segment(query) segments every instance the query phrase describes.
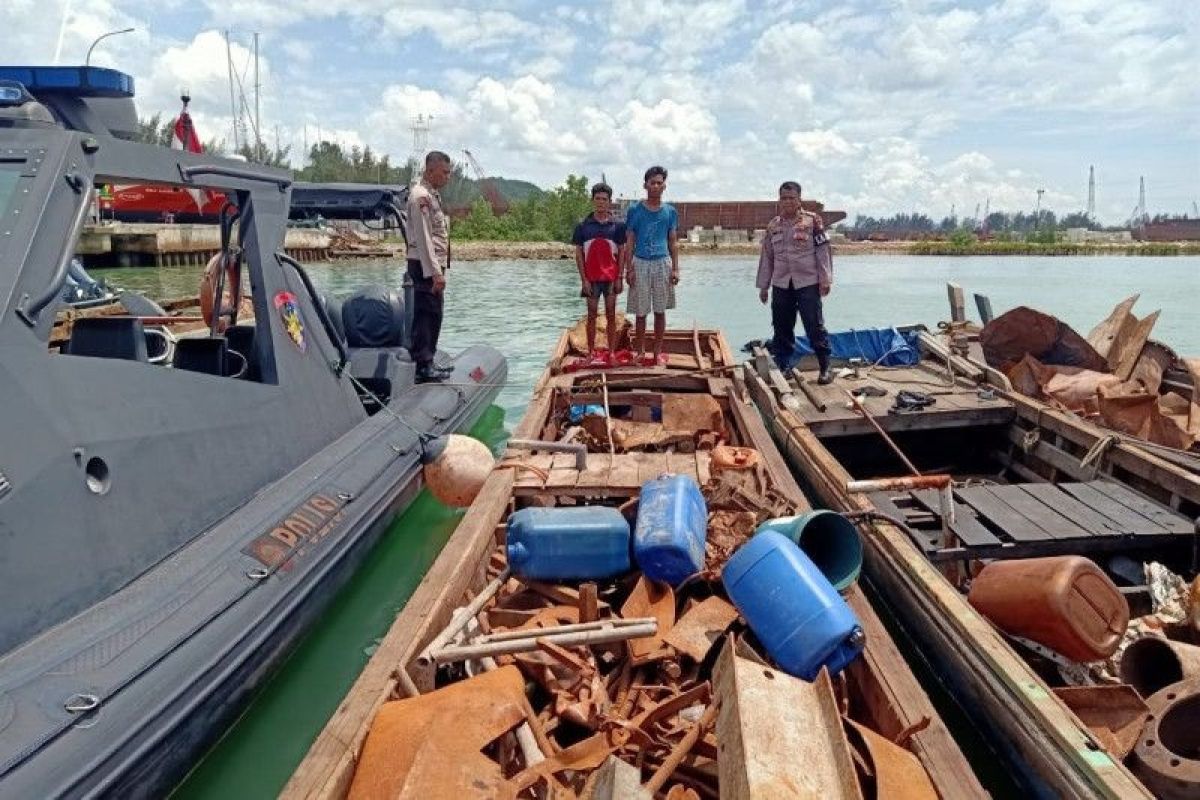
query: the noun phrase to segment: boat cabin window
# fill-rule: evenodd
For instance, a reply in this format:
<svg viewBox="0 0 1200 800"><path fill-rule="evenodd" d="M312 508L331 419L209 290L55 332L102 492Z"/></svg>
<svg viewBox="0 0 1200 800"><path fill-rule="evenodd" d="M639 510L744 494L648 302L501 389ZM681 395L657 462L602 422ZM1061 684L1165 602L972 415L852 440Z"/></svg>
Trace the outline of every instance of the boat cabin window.
<svg viewBox="0 0 1200 800"><path fill-rule="evenodd" d="M153 184L97 185L90 221L81 232L49 341L51 350L65 355L139 362L149 366L240 380L261 381L260 354L250 288L250 268L241 255L235 211L225 192L216 189Z"/></svg>

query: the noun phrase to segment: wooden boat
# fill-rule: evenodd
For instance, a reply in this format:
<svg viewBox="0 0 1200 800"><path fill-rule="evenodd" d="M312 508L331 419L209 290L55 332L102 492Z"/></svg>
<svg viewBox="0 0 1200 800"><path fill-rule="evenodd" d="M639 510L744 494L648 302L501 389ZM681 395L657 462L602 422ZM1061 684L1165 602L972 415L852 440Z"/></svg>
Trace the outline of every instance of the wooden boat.
<svg viewBox="0 0 1200 800"><path fill-rule="evenodd" d="M342 798L354 789L356 796L394 796L403 776L372 774L374 794L360 783L373 723L400 698L435 698L446 684L463 689L462 670L434 670L429 655L447 642L446 633L475 620L494 633L499 623L535 612L511 599L529 594L521 581L500 578L506 517L514 509L534 504L624 504L636 497L643 482L666 472L681 473L711 487L714 474L711 428L721 429L728 444L756 449L761 459L755 502L783 510L809 507L746 393L740 370L719 331L671 331L667 331L667 364L658 368L562 371L572 359L569 334L562 337L498 468L492 472L459 526L282 792L285 798ZM615 782L632 793L584 793L589 797L639 797L644 776L681 784L668 797L716 797L732 797L862 797L837 708L854 722L852 737L864 736L879 747L875 780L907 783L911 797L985 797L986 793L862 591L853 585L845 596L867 632L865 653L831 684L825 672L811 685L760 662L737 633L717 641L717 648L629 669L596 661L612 703L593 720L600 732L576 729L574 737L544 708L526 720L558 796L573 796L583 776ZM607 407L624 446L599 435L589 442L583 470L575 453L541 451L561 438L570 407L594 403ZM649 740L630 734L629 707L670 716L702 695L707 720L715 707L715 737L682 718ZM595 586L557 584L533 589L559 604L579 605L571 620L595 615ZM488 782L499 767L489 757L476 776L479 785L463 796L503 796L505 792ZM658 436L635 437L617 421L652 420L660 411L665 419ZM457 759L430 746L421 750L412 772L443 774L420 758L451 764ZM418 738L456 739L471 722L456 722L450 736L425 728ZM596 740L614 729L634 736L624 748ZM616 608L631 579L610 593L600 581L600 598ZM485 751L504 762L517 747L503 740ZM402 796L444 796L420 781ZM532 768L517 756L517 777L508 770L503 777L517 782ZM681 407L695 424L666 426ZM562 660L590 657L588 648L576 648ZM584 767L580 747L601 753ZM669 760L690 747L693 753L672 767ZM719 582L702 582L705 593L720 592ZM566 762L579 771L554 772ZM481 705L471 720L488 716ZM615 751L627 761L604 758ZM710 516L709 547L714 545Z"/></svg>
<svg viewBox="0 0 1200 800"><path fill-rule="evenodd" d="M1200 479L1186 469L1067 413L1013 391L1003 375L979 361L977 345L961 326L950 326L958 337L918 330L920 362L912 367L857 370L827 386L816 385L813 366L804 362L784 376L761 348L747 377L748 388L788 460L826 507L862 515L867 575L968 713L990 737L1034 795L1049 797L1147 797L1144 767L1106 749L1100 737L1056 695L1060 679L1047 659L1000 631L970 605L963 591L984 562L1076 553L1090 557L1113 574L1124 558L1161 561L1192 580L1196 537L1193 519L1200 510ZM919 487L906 463L925 473L949 474L953 482L947 495ZM897 395L904 390L923 393L936 401L921 410L895 408ZM853 401L847 389L860 393L869 384L887 394ZM1121 590L1133 601L1147 590L1136 574L1132 585ZM1173 759L1175 766L1195 756L1194 751ZM1191 710L1188 730L1200 729Z"/></svg>

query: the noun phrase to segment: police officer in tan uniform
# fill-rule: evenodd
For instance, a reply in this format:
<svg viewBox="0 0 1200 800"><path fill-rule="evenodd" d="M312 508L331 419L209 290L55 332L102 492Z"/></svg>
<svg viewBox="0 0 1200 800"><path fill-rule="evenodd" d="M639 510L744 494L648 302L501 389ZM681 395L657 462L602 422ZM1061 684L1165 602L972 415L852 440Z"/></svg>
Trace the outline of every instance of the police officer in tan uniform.
<svg viewBox="0 0 1200 800"><path fill-rule="evenodd" d="M790 367L795 347L795 322L798 311L806 335L818 360L819 368L818 383L827 384L833 380L830 364L831 349L823 318L822 299L831 291L833 279L832 261L828 241L820 216L802 210L800 204L801 186L793 181L786 181L779 188L780 214L769 223L763 240L756 283L761 303L767 303L770 288L774 335L772 346L776 360L784 368Z"/></svg>
<svg viewBox="0 0 1200 800"><path fill-rule="evenodd" d="M445 272L449 267L448 217L444 210L439 192L450 180L452 168L450 156L440 151L432 151L425 157L425 167L421 181L410 190L407 206L407 269L414 286L411 353L416 365L416 378L419 383L446 380L452 371L436 365L435 360L443 315L444 292L446 284Z"/></svg>

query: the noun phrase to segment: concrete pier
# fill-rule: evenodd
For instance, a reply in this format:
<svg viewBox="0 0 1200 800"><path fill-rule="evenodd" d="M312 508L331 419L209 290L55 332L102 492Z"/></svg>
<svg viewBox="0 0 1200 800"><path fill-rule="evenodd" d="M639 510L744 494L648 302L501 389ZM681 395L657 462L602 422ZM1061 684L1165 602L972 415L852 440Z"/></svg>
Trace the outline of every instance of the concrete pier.
<svg viewBox="0 0 1200 800"><path fill-rule="evenodd" d="M86 267L115 267L204 265L220 250L220 233L217 225L106 223L85 226L75 252L83 258ZM315 229L287 229L284 250L297 261L306 262L328 260L332 241L331 234Z"/></svg>

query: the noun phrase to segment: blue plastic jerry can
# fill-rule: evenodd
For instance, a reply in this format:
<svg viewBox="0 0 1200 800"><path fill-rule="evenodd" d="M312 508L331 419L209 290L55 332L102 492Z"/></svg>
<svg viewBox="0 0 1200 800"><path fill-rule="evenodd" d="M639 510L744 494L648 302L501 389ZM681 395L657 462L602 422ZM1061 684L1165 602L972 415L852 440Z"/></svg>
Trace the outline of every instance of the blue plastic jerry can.
<svg viewBox="0 0 1200 800"><path fill-rule="evenodd" d="M516 576L540 580L592 579L612 577L630 570L630 527L623 515L614 508L598 506L555 508L530 507L514 512L508 519L506 537L507 561Z"/></svg>
<svg viewBox="0 0 1200 800"><path fill-rule="evenodd" d="M707 523L706 504L696 480L684 475L664 475L645 483L641 488L633 547L635 561L647 578L667 583L674 587L701 570L704 564Z"/></svg>
<svg viewBox="0 0 1200 800"><path fill-rule="evenodd" d="M854 612L807 555L792 540L777 532L768 530L756 534L727 561L723 571L722 580L730 599L773 659L785 672L808 681L814 680L823 666L836 675L860 654L865 644L864 632Z"/></svg>

